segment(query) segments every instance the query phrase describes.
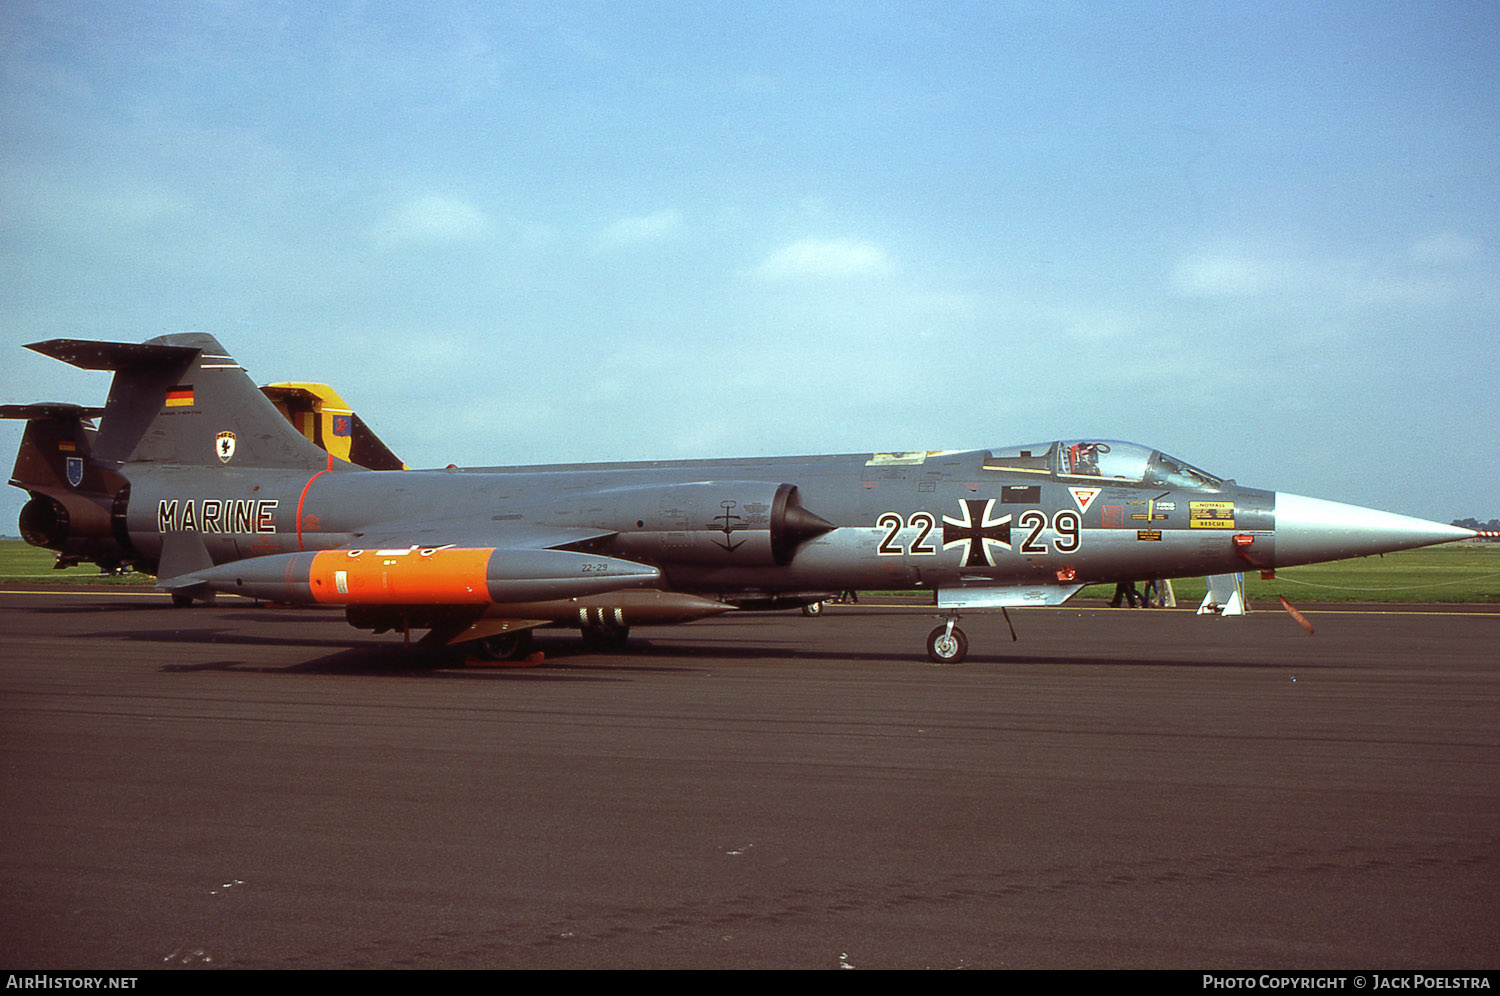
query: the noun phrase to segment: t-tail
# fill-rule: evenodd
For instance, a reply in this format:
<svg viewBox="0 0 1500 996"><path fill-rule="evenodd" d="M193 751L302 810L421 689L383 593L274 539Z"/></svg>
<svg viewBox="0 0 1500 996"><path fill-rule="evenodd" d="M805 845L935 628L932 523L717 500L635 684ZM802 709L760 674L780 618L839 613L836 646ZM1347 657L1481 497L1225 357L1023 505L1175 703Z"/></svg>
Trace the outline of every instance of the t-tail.
<svg viewBox="0 0 1500 996"><path fill-rule="evenodd" d="M241 367L212 336L202 333L181 333L159 337L140 344L57 339L34 344L27 347L82 369L115 371L93 455L100 462L123 464L145 463L184 466L226 465L313 470L327 465L330 456L307 439L281 415Z"/></svg>
<svg viewBox="0 0 1500 996"><path fill-rule="evenodd" d="M31 495L20 516L21 535L31 544L56 550L58 568L92 560L108 572L137 562L124 521L130 465L279 468L312 471L347 467L301 434L212 336L196 332L162 336L142 344L53 339L27 347L82 369L113 371L114 376L104 409L59 403L2 406L0 417L28 420L10 482Z"/></svg>

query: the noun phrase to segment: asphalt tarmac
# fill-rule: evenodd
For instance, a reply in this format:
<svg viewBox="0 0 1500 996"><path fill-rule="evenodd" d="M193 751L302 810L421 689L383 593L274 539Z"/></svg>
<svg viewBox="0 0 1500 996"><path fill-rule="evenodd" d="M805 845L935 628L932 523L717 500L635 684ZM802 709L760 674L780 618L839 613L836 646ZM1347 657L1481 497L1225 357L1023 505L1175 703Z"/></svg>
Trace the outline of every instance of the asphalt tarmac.
<svg viewBox="0 0 1500 996"><path fill-rule="evenodd" d="M997 613L964 616L972 653L961 666L933 666L922 652L933 609L834 606L820 618L750 613L636 633L624 654L589 654L574 631L543 632L539 668L481 668L350 629L335 611L274 609L238 601L179 611L155 594L99 591L0 594L0 966L8 969L295 968L940 968L1074 967L1455 969L1500 967L1500 612L1306 611L1314 637L1277 610L1226 620L1164 610L1038 609L1012 612L1018 643Z"/></svg>

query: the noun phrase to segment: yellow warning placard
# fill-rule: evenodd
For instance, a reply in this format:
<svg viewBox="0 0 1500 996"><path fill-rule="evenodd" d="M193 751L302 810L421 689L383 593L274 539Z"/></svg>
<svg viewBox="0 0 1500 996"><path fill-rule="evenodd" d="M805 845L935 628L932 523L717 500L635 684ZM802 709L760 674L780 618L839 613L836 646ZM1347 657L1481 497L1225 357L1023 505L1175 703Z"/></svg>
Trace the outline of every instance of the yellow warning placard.
<svg viewBox="0 0 1500 996"><path fill-rule="evenodd" d="M1234 503L1229 501L1189 501L1189 528L1207 528L1230 529L1235 528Z"/></svg>

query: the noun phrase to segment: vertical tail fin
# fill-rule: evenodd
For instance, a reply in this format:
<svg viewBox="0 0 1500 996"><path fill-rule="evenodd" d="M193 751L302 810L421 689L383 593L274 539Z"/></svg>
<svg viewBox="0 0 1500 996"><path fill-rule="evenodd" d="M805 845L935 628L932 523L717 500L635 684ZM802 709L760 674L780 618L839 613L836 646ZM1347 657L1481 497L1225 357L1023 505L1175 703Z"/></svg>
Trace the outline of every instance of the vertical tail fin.
<svg viewBox="0 0 1500 996"><path fill-rule="evenodd" d="M182 333L159 337L140 344L58 339L32 344L28 348L84 369L114 370L114 377L94 448L94 456L101 461L202 466L226 465L314 470L326 466L329 457L294 428L212 336L202 333Z"/></svg>
<svg viewBox="0 0 1500 996"><path fill-rule="evenodd" d="M65 403L45 403L25 405L0 405L0 418L27 420L10 483L23 488L60 489L65 486L91 491L105 490L97 481L98 469L89 461L97 431L93 422L104 410Z"/></svg>

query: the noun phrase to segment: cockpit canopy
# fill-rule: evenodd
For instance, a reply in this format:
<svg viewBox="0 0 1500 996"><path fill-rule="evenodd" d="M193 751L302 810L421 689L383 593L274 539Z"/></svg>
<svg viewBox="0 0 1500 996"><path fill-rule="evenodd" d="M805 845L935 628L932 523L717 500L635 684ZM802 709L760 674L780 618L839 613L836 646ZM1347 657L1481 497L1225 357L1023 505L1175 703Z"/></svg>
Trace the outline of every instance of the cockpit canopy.
<svg viewBox="0 0 1500 996"><path fill-rule="evenodd" d="M1163 453L1134 443L1115 440L1081 439L1028 445L988 451L984 463L984 469L1068 477L1101 479L1105 481L1185 489L1216 490L1222 488L1223 480Z"/></svg>

